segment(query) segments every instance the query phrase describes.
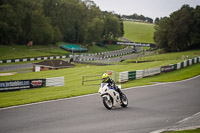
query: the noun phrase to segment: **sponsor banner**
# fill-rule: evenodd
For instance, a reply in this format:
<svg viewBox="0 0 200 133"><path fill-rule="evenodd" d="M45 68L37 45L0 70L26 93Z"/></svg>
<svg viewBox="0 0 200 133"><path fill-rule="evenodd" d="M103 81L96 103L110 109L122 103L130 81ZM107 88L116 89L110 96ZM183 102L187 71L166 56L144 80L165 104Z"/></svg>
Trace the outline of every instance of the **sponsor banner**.
<svg viewBox="0 0 200 133"><path fill-rule="evenodd" d="M151 76L154 75L162 73L161 72L161 68L159 67L155 68L152 68L144 70L144 73L143 77Z"/></svg>
<svg viewBox="0 0 200 133"><path fill-rule="evenodd" d="M169 65L171 66L162 66L161 68L161 72L169 72L173 70L174 70L174 65Z"/></svg>
<svg viewBox="0 0 200 133"><path fill-rule="evenodd" d="M30 82L32 81L28 80L19 80L17 81L1 81L0 84L0 91L6 91L13 90L26 89L30 88Z"/></svg>
<svg viewBox="0 0 200 133"><path fill-rule="evenodd" d="M31 88L33 88L44 87L46 82L45 83L45 79L33 79L35 80L31 80L30 87Z"/></svg>
<svg viewBox="0 0 200 133"><path fill-rule="evenodd" d="M131 45L143 47L149 47L154 48L157 46L155 44L147 43L134 42L130 42L116 41L105 41L102 43L107 44L113 44L126 45Z"/></svg>
<svg viewBox="0 0 200 133"><path fill-rule="evenodd" d="M136 71L129 71L128 74L128 80L132 80L136 79Z"/></svg>
<svg viewBox="0 0 200 133"><path fill-rule="evenodd" d="M25 89L36 88L45 86L45 79L33 79L31 80L17 80L11 81L13 80L9 81L0 81L0 91L7 91L16 90Z"/></svg>

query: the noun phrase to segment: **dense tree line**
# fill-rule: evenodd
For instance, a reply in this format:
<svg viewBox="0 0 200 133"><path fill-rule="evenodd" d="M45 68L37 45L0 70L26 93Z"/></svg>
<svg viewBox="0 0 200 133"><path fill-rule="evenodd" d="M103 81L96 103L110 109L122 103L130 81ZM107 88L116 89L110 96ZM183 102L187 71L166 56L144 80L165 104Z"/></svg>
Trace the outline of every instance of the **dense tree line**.
<svg viewBox="0 0 200 133"><path fill-rule="evenodd" d="M122 18L127 19L137 20L150 23L153 23L153 19L148 17L142 16L144 15L139 15L135 13L132 15L122 15Z"/></svg>
<svg viewBox="0 0 200 133"><path fill-rule="evenodd" d="M123 27L123 23L117 16L112 13L108 12L102 12L96 5L93 1L87 0L81 1L83 0L0 0L0 44L12 44L10 43L19 44L27 44L27 42L32 41L36 44L44 44L55 43L59 41L63 41L73 43L81 43L86 45L90 44L99 43L103 40L114 40L121 36L124 34Z"/></svg>
<svg viewBox="0 0 200 133"><path fill-rule="evenodd" d="M200 6L196 6L196 8L191 7L187 5L183 5L180 9L174 12L169 16L171 17L165 17L160 19L155 27L156 31L154 34L154 39L156 43L159 47L164 49L166 51L182 51L191 49L200 48Z"/></svg>

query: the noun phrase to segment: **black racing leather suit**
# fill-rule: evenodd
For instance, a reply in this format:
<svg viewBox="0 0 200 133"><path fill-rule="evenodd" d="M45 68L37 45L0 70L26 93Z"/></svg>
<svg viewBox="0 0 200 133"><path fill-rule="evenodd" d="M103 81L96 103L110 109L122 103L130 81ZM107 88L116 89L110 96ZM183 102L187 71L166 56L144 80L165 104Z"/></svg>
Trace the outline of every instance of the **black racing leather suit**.
<svg viewBox="0 0 200 133"><path fill-rule="evenodd" d="M106 79L108 80L103 79L102 82L103 83L108 83L108 86L112 86L118 93L119 91L120 96L122 92L121 91L115 84L114 80L113 80L110 78Z"/></svg>

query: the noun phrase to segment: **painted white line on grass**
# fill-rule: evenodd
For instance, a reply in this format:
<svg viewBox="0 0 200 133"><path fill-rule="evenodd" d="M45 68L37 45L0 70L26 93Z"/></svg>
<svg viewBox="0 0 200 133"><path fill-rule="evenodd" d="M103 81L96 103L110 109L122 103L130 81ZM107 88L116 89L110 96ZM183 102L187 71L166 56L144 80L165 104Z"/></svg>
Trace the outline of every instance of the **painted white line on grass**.
<svg viewBox="0 0 200 133"><path fill-rule="evenodd" d="M79 96L67 98L52 100L39 102L27 104L20 105L8 107L2 108L1 107L0 111L3 110L16 108L29 106L31 105L35 105L45 103L47 103L61 101L71 99L73 99L85 97L96 95L99 93L93 93L95 94L90 94ZM160 85L167 84L176 83L188 81L196 78L200 77L200 75L196 76L192 78L187 79L180 81L170 82L162 83L158 83L156 84L143 86L133 87L123 89L123 90L127 90L135 88L139 88L148 87Z"/></svg>

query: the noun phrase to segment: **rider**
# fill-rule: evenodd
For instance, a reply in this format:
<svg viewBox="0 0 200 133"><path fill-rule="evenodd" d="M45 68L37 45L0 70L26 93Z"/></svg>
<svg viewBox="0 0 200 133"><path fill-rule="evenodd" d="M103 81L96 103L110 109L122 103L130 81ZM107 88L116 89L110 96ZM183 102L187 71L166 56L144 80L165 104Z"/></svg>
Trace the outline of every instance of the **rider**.
<svg viewBox="0 0 200 133"><path fill-rule="evenodd" d="M122 93L120 89L121 88L118 88L115 84L114 80L113 80L109 77L107 73L104 73L102 76L102 83L108 83L108 87L109 86L115 87L114 88L118 93L119 91L120 97Z"/></svg>

